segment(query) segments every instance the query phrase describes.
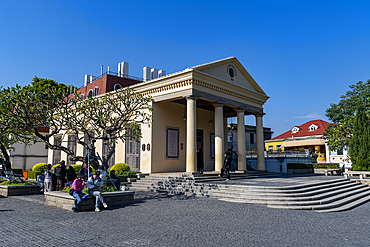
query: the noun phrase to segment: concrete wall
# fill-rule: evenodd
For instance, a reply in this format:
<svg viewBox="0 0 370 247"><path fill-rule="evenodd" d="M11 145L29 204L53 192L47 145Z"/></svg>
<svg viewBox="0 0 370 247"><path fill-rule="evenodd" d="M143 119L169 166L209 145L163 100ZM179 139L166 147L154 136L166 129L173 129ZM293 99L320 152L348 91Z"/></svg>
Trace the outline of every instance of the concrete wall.
<svg viewBox="0 0 370 247"><path fill-rule="evenodd" d="M287 173L287 164L290 163L314 163L317 161L313 158L307 157L281 157L277 158L273 157L265 157L265 168L268 172L279 173ZM253 169L257 170L257 158L247 158L247 165L250 165Z"/></svg>
<svg viewBox="0 0 370 247"><path fill-rule="evenodd" d="M10 161L12 165L12 168L16 168L28 170L32 169L33 166L37 163L46 163L48 159L47 154L48 156L48 149L45 148L45 144L43 142L39 142L28 146L27 145L18 143L13 146L14 149L10 151Z"/></svg>

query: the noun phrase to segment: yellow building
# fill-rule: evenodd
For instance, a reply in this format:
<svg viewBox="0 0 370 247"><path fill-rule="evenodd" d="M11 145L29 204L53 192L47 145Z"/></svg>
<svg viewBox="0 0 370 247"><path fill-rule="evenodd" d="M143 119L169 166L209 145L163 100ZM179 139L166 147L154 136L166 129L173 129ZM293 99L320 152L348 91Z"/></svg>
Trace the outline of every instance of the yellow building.
<svg viewBox="0 0 370 247"><path fill-rule="evenodd" d="M227 148L227 117L237 117L238 126L244 126L244 115L254 115L256 119L256 138L258 158L258 170L265 170L263 134L263 106L269 97L265 93L235 57L231 57L188 68L179 72L156 78L153 78L131 86L137 92L150 95L154 98L153 106L153 121L150 126L145 124L141 125L142 134L143 138L137 144L132 140L128 140L124 143L118 143L112 163L126 162L135 170L139 170L144 173L173 172L197 172L197 150L201 150L205 169L211 171L220 171L223 165L224 153ZM246 171L245 129L238 128L238 170ZM83 147L77 144L76 149L77 155L83 155ZM104 152L102 143L97 142L97 152ZM53 151L49 150L49 163L53 162ZM66 155L62 153L59 159L67 159ZM63 144L69 140L61 140Z"/></svg>
<svg viewBox="0 0 370 247"><path fill-rule="evenodd" d="M327 148L326 141L324 134L326 127L329 123L325 121L321 120L313 120L303 124L299 126L295 126L290 130L280 135L269 140L265 141L265 150L272 152L285 152L290 151L309 150L310 153L314 154L317 158L318 163L326 163L326 152Z"/></svg>

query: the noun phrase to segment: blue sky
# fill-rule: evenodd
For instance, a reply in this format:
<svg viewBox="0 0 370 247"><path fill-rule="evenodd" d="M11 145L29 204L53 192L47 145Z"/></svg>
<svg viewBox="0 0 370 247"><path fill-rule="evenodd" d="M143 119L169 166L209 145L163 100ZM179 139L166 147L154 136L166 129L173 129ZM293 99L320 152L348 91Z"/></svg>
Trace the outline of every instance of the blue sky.
<svg viewBox="0 0 370 247"><path fill-rule="evenodd" d="M264 126L272 128L275 136L310 120L319 119L327 120L325 110L333 103L338 103L341 96L349 89L349 85L370 79L370 40L369 1L233 1L33 1L14 1L0 1L0 63L1 85L5 86L24 85L30 83L34 75L81 87L85 74L99 75L102 64L105 71L109 65L112 71L117 71L117 64L122 61L129 62L130 75L142 77L142 67L147 66L165 70L169 73L177 71L196 65L235 55L270 98L265 105ZM254 117L248 115L246 123L255 125Z"/></svg>

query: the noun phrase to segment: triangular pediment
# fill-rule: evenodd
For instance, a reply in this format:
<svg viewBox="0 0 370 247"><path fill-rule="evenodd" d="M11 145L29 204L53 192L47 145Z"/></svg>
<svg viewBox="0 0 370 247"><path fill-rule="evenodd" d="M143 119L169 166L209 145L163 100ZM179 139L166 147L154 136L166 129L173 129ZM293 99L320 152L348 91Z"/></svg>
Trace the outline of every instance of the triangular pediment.
<svg viewBox="0 0 370 247"><path fill-rule="evenodd" d="M265 93L247 71L235 57L230 57L223 59L204 64L199 65L191 67L190 68L210 75L229 82L236 85L246 89L266 95Z"/></svg>

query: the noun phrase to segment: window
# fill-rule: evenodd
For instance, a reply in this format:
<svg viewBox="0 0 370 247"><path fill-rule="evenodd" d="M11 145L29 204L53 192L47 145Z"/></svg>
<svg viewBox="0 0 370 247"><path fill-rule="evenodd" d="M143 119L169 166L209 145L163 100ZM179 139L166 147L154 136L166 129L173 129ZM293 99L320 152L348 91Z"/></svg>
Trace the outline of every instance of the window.
<svg viewBox="0 0 370 247"><path fill-rule="evenodd" d="M291 133L297 133L300 129L297 127L293 127L291 131L293 132Z"/></svg>
<svg viewBox="0 0 370 247"><path fill-rule="evenodd" d="M256 143L254 141L254 133L250 133L250 143L252 144Z"/></svg>
<svg viewBox="0 0 370 247"><path fill-rule="evenodd" d="M97 87L95 87L94 92L94 96L97 96L99 93L99 88Z"/></svg>
<svg viewBox="0 0 370 247"><path fill-rule="evenodd" d="M179 157L179 128L170 127L166 127L166 139L165 154L165 158L168 159L178 159Z"/></svg>
<svg viewBox="0 0 370 247"><path fill-rule="evenodd" d="M309 131L314 131L318 129L319 127L317 125L313 124L311 126L310 124Z"/></svg>
<svg viewBox="0 0 370 247"><path fill-rule="evenodd" d="M92 88L89 92L87 97L89 98L93 97L93 92Z"/></svg>
<svg viewBox="0 0 370 247"><path fill-rule="evenodd" d="M119 84L115 84L114 86L114 90L118 90L119 89L123 87Z"/></svg>
<svg viewBox="0 0 370 247"><path fill-rule="evenodd" d="M276 151L282 151L282 149L281 145L276 145Z"/></svg>
<svg viewBox="0 0 370 247"><path fill-rule="evenodd" d="M82 94L79 96L83 99L85 99L85 95L83 94Z"/></svg>
<svg viewBox="0 0 370 247"><path fill-rule="evenodd" d="M68 141L67 148L72 151L76 156L76 147L77 143L76 140L76 136L75 134L71 134L69 135L68 136ZM72 165L74 162L69 159L69 155L67 155L67 166Z"/></svg>
<svg viewBox="0 0 370 247"><path fill-rule="evenodd" d="M60 163L61 157L61 150L53 150L53 165L58 164ZM62 142L62 137L60 136L55 136L54 139L54 145L56 146L60 146Z"/></svg>
<svg viewBox="0 0 370 247"><path fill-rule="evenodd" d="M273 152L273 145L269 145L268 147L268 151Z"/></svg>

